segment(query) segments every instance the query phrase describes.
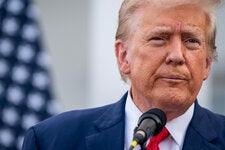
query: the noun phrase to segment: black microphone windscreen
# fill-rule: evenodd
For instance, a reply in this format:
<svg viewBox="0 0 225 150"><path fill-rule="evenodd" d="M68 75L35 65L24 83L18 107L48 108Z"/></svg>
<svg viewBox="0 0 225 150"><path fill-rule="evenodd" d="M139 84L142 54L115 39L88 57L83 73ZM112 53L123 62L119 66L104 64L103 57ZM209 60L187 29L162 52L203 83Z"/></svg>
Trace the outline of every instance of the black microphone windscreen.
<svg viewBox="0 0 225 150"><path fill-rule="evenodd" d="M165 113L161 110L157 108L152 108L154 109L151 109L143 114L142 115L139 120L138 123L139 126L143 120L147 118L150 118L154 120L156 124L156 129L154 133L154 135L156 135L161 132L161 131L165 125L167 121L167 118Z"/></svg>

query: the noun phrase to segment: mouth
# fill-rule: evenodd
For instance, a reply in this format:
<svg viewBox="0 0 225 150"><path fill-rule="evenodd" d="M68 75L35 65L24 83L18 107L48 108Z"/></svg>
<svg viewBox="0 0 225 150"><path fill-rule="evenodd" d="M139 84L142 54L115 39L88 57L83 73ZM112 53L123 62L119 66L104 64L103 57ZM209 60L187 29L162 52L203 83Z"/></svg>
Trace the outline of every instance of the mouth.
<svg viewBox="0 0 225 150"><path fill-rule="evenodd" d="M188 78L184 77L186 76L176 75L164 75L160 77L162 79L167 81L174 82L188 81Z"/></svg>

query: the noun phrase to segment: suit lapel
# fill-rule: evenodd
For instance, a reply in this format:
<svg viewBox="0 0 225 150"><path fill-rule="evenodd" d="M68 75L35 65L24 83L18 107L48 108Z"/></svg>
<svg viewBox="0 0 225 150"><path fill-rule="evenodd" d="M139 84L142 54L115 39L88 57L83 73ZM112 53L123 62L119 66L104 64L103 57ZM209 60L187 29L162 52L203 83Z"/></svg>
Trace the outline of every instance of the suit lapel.
<svg viewBox="0 0 225 150"><path fill-rule="evenodd" d="M187 132L187 133L183 147L183 150L215 150L219 149L214 146L216 145L211 144L210 141L209 141L203 137L202 136L199 132L194 129L195 128L190 127Z"/></svg>
<svg viewBox="0 0 225 150"><path fill-rule="evenodd" d="M183 150L215 150L219 149L215 147L211 142L212 141L216 138L217 138L217 135L215 131L213 125L212 127L211 121L208 117L207 114L203 108L201 108L197 102L197 100L195 104L195 109L193 117L187 130L183 147Z"/></svg>
<svg viewBox="0 0 225 150"><path fill-rule="evenodd" d="M87 150L95 150L93 149L100 150L123 150L124 148L124 137L125 117L125 105L127 94L127 92L121 99L120 101L110 106L95 122L96 132L95 132L91 135L86 137L86 140Z"/></svg>

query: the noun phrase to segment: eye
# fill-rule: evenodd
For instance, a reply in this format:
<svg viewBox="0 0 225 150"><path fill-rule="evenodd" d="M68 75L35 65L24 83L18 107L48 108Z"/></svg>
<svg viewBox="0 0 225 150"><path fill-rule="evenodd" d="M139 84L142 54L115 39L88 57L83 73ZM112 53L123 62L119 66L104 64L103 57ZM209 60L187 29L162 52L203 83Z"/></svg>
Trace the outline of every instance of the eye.
<svg viewBox="0 0 225 150"><path fill-rule="evenodd" d="M165 38L161 37L153 37L148 40L151 45L156 47L163 46L165 44L166 40Z"/></svg>
<svg viewBox="0 0 225 150"><path fill-rule="evenodd" d="M188 43L199 43L197 40L193 39L189 39L185 41Z"/></svg>
<svg viewBox="0 0 225 150"><path fill-rule="evenodd" d="M192 39L188 39L184 41L185 45L187 48L192 50L197 49L201 46L201 42L199 40L191 38Z"/></svg>
<svg viewBox="0 0 225 150"><path fill-rule="evenodd" d="M155 41L163 40L163 38L158 37L154 37L150 39L153 40L157 40Z"/></svg>

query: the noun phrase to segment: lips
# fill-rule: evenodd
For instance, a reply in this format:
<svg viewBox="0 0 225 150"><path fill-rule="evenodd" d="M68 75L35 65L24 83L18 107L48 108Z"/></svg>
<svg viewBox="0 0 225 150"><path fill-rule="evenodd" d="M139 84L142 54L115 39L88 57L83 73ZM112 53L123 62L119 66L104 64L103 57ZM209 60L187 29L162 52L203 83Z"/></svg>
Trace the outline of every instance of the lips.
<svg viewBox="0 0 225 150"><path fill-rule="evenodd" d="M161 79L175 81L186 81L189 79L185 76L181 75L164 75L160 77Z"/></svg>

